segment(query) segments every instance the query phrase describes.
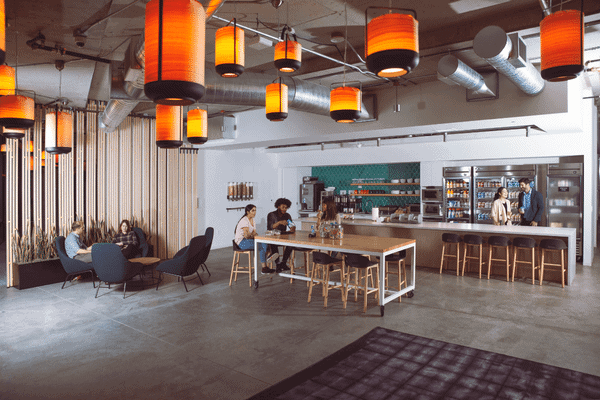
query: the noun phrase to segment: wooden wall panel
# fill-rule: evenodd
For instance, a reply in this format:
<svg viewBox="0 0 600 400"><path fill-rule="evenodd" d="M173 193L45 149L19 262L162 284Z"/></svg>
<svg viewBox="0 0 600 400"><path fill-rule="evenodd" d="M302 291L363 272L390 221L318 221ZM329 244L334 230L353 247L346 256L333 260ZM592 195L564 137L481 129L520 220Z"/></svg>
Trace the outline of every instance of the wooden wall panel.
<svg viewBox="0 0 600 400"><path fill-rule="evenodd" d="M74 111L74 147L70 153L57 156L49 154L43 160L45 110L37 106L35 126L20 140L8 140L6 157L7 209L7 286L18 286L18 277L13 267L13 233L24 234L29 226L47 231L55 227L59 235L67 235L75 218L84 219L87 227L91 227L92 221L103 222L117 230L121 218L136 219L147 233L155 250L155 256L165 259L171 257L197 234L197 151L156 148L155 119L130 116L122 123L117 132L106 133L99 128L97 119L99 111L104 109L105 103L89 101L87 110ZM33 153L29 151L29 142L33 140Z"/></svg>

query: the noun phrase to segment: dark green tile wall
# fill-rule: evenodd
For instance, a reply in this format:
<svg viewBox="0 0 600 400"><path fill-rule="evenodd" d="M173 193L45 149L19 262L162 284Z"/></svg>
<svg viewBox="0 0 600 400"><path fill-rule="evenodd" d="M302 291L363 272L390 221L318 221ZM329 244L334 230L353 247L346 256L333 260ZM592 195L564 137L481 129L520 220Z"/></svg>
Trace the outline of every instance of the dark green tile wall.
<svg viewBox="0 0 600 400"><path fill-rule="evenodd" d="M311 175L318 177L320 181L324 182L325 187L335 187L337 195L342 190L357 190L359 187L351 185L353 179L373 180L374 179L383 178L383 182L389 183L391 179L412 178L420 178L420 163L399 163L395 164L377 164L355 165L333 166L313 167ZM419 203L419 197L412 197L406 196L392 197L366 196L362 198L363 203L368 200L372 200L375 207L385 205L395 205L402 206L413 203ZM419 184L413 185L391 186L364 186L363 189L373 189L384 190L387 194L392 190L411 190L420 189Z"/></svg>

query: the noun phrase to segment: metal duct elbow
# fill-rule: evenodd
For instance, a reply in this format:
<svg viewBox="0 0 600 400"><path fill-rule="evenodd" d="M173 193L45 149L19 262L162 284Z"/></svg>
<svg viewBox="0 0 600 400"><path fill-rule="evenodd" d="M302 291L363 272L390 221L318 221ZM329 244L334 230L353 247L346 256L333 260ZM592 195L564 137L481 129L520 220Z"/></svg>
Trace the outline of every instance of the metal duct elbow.
<svg viewBox="0 0 600 400"><path fill-rule="evenodd" d="M524 66L517 68L509 61L509 57L513 48L513 44L510 38L504 30L497 26L488 26L480 31L474 39L473 44L474 51L480 57L484 59L499 72L503 74L525 93L529 95L537 95L543 90L545 83L537 69L530 62L518 63Z"/></svg>
<svg viewBox="0 0 600 400"><path fill-rule="evenodd" d="M98 120L100 128L109 133L115 131L118 127L133 110L140 101L137 100L114 99L109 101L104 111L99 114Z"/></svg>
<svg viewBox="0 0 600 400"><path fill-rule="evenodd" d="M451 55L446 55L438 62L438 74L454 83L481 94L496 95L487 86L482 76L457 58Z"/></svg>

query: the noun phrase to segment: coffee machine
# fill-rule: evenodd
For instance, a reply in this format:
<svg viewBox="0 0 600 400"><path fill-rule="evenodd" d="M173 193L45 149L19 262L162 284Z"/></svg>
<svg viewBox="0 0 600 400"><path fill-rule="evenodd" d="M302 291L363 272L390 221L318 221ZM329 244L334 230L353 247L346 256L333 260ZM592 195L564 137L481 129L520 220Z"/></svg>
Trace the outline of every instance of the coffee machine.
<svg viewBox="0 0 600 400"><path fill-rule="evenodd" d="M304 177L303 182L300 186L300 197L301 211L318 211L320 204L320 199L321 193L324 189L324 183L319 181L318 182L316 177Z"/></svg>

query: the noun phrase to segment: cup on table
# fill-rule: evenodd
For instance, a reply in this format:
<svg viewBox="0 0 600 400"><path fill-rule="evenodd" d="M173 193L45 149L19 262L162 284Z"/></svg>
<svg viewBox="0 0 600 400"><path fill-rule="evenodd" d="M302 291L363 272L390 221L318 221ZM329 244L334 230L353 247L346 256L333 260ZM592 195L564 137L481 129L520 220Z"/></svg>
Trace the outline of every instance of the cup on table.
<svg viewBox="0 0 600 400"><path fill-rule="evenodd" d="M525 209L523 208L525 207L520 207L519 209L519 213L522 214L524 214Z"/></svg>

